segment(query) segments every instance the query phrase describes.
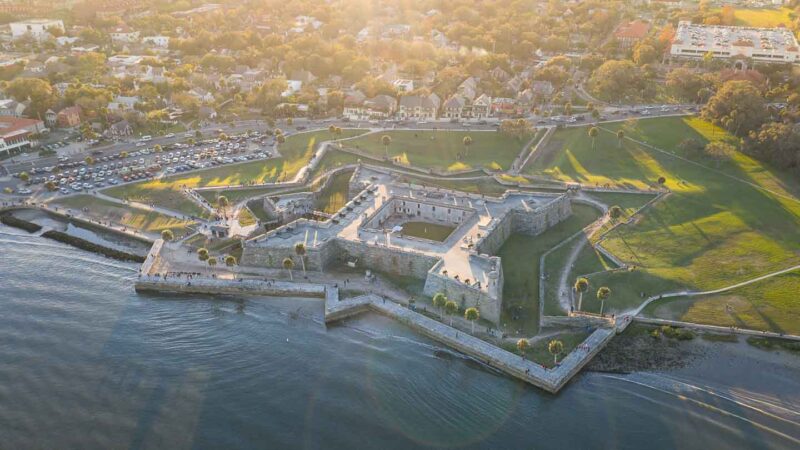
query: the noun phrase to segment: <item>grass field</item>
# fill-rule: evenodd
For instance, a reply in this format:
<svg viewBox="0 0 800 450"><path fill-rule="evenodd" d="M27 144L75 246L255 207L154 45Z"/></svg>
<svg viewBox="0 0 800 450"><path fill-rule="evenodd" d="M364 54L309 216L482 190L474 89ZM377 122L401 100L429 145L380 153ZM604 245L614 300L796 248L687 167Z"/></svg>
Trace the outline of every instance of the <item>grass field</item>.
<svg viewBox="0 0 800 450"><path fill-rule="evenodd" d="M178 237L188 232L188 227L194 223L193 221L181 220L153 211L149 211L129 206L125 206L88 195L79 195L60 198L48 204L77 210L86 208L84 213L98 220L111 222L145 232L159 232L169 228Z"/></svg>
<svg viewBox="0 0 800 450"><path fill-rule="evenodd" d="M545 367L550 368L554 367L554 356L549 352L548 347L550 341L555 340L560 340L563 344L563 352L558 357L559 362L565 357L591 334L586 331L569 331L560 333L538 340L531 344L525 355L526 359L531 360ZM508 342L502 345L503 348L513 353L520 354L515 344Z"/></svg>
<svg viewBox="0 0 800 450"><path fill-rule="evenodd" d="M245 227L255 224L257 221L257 219L251 211L247 208L242 208L239 213L238 220L240 226Z"/></svg>
<svg viewBox="0 0 800 450"><path fill-rule="evenodd" d="M560 145L535 164L536 169L557 179L594 183L643 187L653 183L660 176L665 176L672 194L652 207L638 223L623 226L612 232L603 246L638 269L632 272L603 275L591 281L593 286L608 285L614 292L607 306L617 310L638 304L640 292L651 294L676 287L685 287L697 290L709 290L752 278L800 262L800 203L797 199L800 182L741 153L733 155L720 165L701 159L702 167L626 140L621 147L614 133L619 127L625 127L626 135L675 153L682 139L691 137L701 142L716 140L733 141L732 137L719 128L695 118L661 118L628 123L607 124L610 132L601 131L594 151L586 127L558 131L552 141Z"/></svg>
<svg viewBox="0 0 800 450"><path fill-rule="evenodd" d="M723 293L696 297L682 297L657 301L648 306L643 312L645 316L667 319L770 331L781 333L800 334L800 270L781 275Z"/></svg>
<svg viewBox="0 0 800 450"><path fill-rule="evenodd" d="M422 222L412 221L403 223L402 228L403 226L402 234L406 236L415 237L442 242L455 230L455 227L445 225Z"/></svg>
<svg viewBox="0 0 800 450"><path fill-rule="evenodd" d="M399 159L399 163L424 168L433 168L444 171L458 171L483 168L484 167L494 170L507 170L532 136L518 138L494 131L419 131L396 130L372 134L348 141L347 146L359 149L377 157L383 158L387 154L381 140L384 135L390 136L392 141L388 148L389 157ZM473 141L466 152L463 143L464 136L470 136Z"/></svg>
<svg viewBox="0 0 800 450"><path fill-rule="evenodd" d="M598 218L601 213L592 207L576 204L573 208L573 216L537 236L530 236L519 234L512 234L497 253L502 259L504 281L503 292L503 308L501 322L510 330L521 330L527 335L538 333L539 309L538 305L539 291L539 260L542 254ZM557 283L558 268L548 265L548 283Z"/></svg>
<svg viewBox="0 0 800 450"><path fill-rule="evenodd" d="M761 9L737 8L734 15L735 21L735 25L739 26L758 27L769 28L783 25L788 27L793 21L791 16L792 8L765 8Z"/></svg>
<svg viewBox="0 0 800 450"><path fill-rule="evenodd" d="M352 176L354 171L350 170L345 170L336 173L328 186L320 192L315 204L315 208L320 211L330 214L335 213L346 204L349 190L349 181Z"/></svg>
<svg viewBox="0 0 800 450"><path fill-rule="evenodd" d="M308 163L314 154L318 143L332 138L327 130L318 130L288 136L285 142L279 146L280 158L221 166L189 173L169 176L158 179L104 189L104 193L119 198L127 198L145 203L151 203L191 215L198 215L202 210L182 196L179 191L182 186L191 188L213 186L239 185L290 180ZM341 138L356 136L367 130L344 129Z"/></svg>

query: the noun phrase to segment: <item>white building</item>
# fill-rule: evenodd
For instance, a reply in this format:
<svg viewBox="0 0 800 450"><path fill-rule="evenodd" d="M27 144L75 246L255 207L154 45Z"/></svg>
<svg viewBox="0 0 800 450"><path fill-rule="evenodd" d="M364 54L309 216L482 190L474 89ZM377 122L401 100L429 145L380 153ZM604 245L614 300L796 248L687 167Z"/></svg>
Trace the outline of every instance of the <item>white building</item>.
<svg viewBox="0 0 800 450"><path fill-rule="evenodd" d="M673 41L670 52L673 57L688 57L701 58L710 53L714 58L749 58L755 61L766 62L789 63L800 62L800 47L795 37L791 31L785 28L758 28L727 26L703 25L692 24L688 21L680 21Z"/></svg>
<svg viewBox="0 0 800 450"><path fill-rule="evenodd" d="M170 36L156 35L158 36L147 36L142 38L142 43L149 44L156 47L163 48L169 48Z"/></svg>
<svg viewBox="0 0 800 450"><path fill-rule="evenodd" d="M65 30L64 25L62 20L39 19L31 19L29 20L9 23L13 39L18 39L26 36L30 36L36 39L45 39L50 36L49 30L55 28L59 29L63 32Z"/></svg>

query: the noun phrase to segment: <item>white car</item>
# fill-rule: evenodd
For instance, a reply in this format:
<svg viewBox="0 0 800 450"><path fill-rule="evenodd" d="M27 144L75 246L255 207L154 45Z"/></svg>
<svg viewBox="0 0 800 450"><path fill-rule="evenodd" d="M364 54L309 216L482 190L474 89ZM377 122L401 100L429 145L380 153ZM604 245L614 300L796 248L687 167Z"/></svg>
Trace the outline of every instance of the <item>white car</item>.
<svg viewBox="0 0 800 450"><path fill-rule="evenodd" d="M166 135L165 134L165 138L174 138L175 136L175 134L174 133L170 133Z"/></svg>

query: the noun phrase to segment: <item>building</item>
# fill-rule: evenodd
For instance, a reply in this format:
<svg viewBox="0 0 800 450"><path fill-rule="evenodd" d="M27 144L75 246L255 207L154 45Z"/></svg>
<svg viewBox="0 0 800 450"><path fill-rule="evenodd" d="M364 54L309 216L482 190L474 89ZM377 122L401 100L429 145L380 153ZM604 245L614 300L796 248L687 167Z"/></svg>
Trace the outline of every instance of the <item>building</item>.
<svg viewBox="0 0 800 450"><path fill-rule="evenodd" d="M147 36L142 38L142 43L151 45L156 47L165 49L169 47L170 37L168 36L159 35L155 36Z"/></svg>
<svg viewBox="0 0 800 450"><path fill-rule="evenodd" d="M52 36L49 32L50 29L58 29L64 32L65 30L64 25L62 20L38 19L32 19L30 20L15 22L9 24L13 40L28 36L38 40L42 40Z"/></svg>
<svg viewBox="0 0 800 450"><path fill-rule="evenodd" d="M18 102L12 99L5 99L0 101L0 116L9 117L20 117L24 112L27 106L23 103Z"/></svg>
<svg viewBox="0 0 800 450"><path fill-rule="evenodd" d="M398 117L402 119L426 119L435 120L441 103L439 97L435 94L431 94L427 96L419 95L405 95L400 98L398 113Z"/></svg>
<svg viewBox="0 0 800 450"><path fill-rule="evenodd" d="M34 136L47 130L43 121L36 119L5 117L0 117L0 154L16 152L30 148L34 142Z"/></svg>
<svg viewBox="0 0 800 450"><path fill-rule="evenodd" d="M626 49L631 48L639 42L646 38L649 32L651 27L649 23L637 20L636 20L619 26L614 33L614 36L617 40L621 48Z"/></svg>
<svg viewBox="0 0 800 450"><path fill-rule="evenodd" d="M118 139L129 136L134 132L132 128L127 120L121 120L114 123L109 126L105 134L109 137L114 139Z"/></svg>
<svg viewBox="0 0 800 450"><path fill-rule="evenodd" d="M414 90L414 81L409 79L396 79L392 84L400 93L406 92L410 92Z"/></svg>
<svg viewBox="0 0 800 450"><path fill-rule="evenodd" d="M117 28L109 34L113 43L118 43L122 44L138 42L140 36L140 32L133 30L126 26L122 26Z"/></svg>
<svg viewBox="0 0 800 450"><path fill-rule="evenodd" d="M800 47L796 38L792 32L785 28L759 28L728 26L704 25L697 25L687 21L680 21L671 46L670 53L673 57L701 58L708 54L715 58L734 59L738 58L770 63L793 63L800 62Z"/></svg>
<svg viewBox="0 0 800 450"><path fill-rule="evenodd" d="M56 125L60 128L71 128L79 126L81 122L81 108L78 106L72 106L63 109L56 114Z"/></svg>

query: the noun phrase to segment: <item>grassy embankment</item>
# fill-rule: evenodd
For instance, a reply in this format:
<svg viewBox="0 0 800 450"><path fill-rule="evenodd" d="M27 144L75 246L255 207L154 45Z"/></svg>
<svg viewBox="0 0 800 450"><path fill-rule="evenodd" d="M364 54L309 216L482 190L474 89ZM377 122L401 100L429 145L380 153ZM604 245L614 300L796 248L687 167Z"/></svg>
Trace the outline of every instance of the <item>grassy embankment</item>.
<svg viewBox="0 0 800 450"><path fill-rule="evenodd" d="M590 296L600 286L609 286L614 293L606 305L608 311L623 311L639 305L643 296L679 289L710 290L753 278L800 262L800 181L738 152L719 163L702 157L696 160L703 167L625 140L621 147L613 132L624 127L626 135L679 155L678 145L685 138L693 138L701 142L720 140L736 142L726 131L696 118L660 118L605 125L612 133L601 131L594 150L586 127L558 131L552 138L547 154L531 168L532 172L561 180L624 186L645 187L654 184L659 176L665 176L672 195L654 206L637 223L622 226L613 231L603 245L636 269L629 272L602 273L591 277ZM794 293L782 290L757 309L774 320L779 316L789 314ZM706 315L706 322L722 323L728 320L726 311L717 307L714 314ZM591 252L582 256L581 264L598 268L603 264L593 264ZM598 311L600 302L584 302L585 309ZM757 321L745 321L744 325L761 326ZM701 297L693 302L705 302Z"/></svg>

